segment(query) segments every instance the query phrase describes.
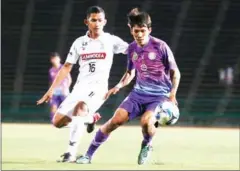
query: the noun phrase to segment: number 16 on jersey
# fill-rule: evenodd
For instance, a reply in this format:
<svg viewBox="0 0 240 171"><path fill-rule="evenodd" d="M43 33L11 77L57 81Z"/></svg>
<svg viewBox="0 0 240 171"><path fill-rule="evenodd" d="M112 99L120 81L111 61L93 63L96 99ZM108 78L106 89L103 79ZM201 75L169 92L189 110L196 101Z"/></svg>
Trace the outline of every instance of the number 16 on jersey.
<svg viewBox="0 0 240 171"><path fill-rule="evenodd" d="M95 72L96 67L96 63L94 62L90 62L89 65L89 72Z"/></svg>

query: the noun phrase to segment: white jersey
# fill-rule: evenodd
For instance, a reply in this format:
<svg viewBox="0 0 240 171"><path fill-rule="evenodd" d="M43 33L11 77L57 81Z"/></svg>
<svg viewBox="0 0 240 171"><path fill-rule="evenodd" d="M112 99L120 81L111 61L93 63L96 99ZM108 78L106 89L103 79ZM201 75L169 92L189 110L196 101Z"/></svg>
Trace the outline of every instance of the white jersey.
<svg viewBox="0 0 240 171"><path fill-rule="evenodd" d="M78 38L73 42L66 60L66 62L73 64L79 63L80 67L79 68L79 73L75 87L79 85L93 84L97 84L100 86L108 87L108 83L109 75L113 60L113 55L120 53L127 54L128 43L127 43L118 37L108 33L104 33L96 39L89 38L87 34Z"/></svg>

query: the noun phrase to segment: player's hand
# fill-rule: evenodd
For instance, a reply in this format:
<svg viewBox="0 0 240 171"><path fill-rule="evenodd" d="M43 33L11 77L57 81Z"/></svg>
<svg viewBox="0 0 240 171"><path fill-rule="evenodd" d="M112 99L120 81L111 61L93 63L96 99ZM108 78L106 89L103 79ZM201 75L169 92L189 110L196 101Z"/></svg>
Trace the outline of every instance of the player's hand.
<svg viewBox="0 0 240 171"><path fill-rule="evenodd" d="M46 102L50 102L49 101L52 97L53 96L53 92L50 90L48 91L44 94L42 98L37 101L37 105L39 105L45 102L48 103Z"/></svg>
<svg viewBox="0 0 240 171"><path fill-rule="evenodd" d="M178 102L177 102L175 94L170 93L169 100L176 105L178 105Z"/></svg>
<svg viewBox="0 0 240 171"><path fill-rule="evenodd" d="M107 99L111 96L109 95L116 94L120 89L116 87L115 87L111 89L106 93L106 94L104 98L105 101Z"/></svg>

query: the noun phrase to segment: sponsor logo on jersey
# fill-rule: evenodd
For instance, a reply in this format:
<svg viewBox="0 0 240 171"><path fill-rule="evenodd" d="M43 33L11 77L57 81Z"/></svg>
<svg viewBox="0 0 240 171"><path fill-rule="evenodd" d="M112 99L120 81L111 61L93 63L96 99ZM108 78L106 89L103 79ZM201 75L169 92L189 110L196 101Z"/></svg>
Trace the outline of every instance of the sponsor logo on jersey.
<svg viewBox="0 0 240 171"><path fill-rule="evenodd" d="M88 45L88 42L82 42L82 50L85 50L87 45Z"/></svg>
<svg viewBox="0 0 240 171"><path fill-rule="evenodd" d="M102 53L93 53L81 54L80 56L82 59L83 60L100 59L105 59L106 57L106 53L104 52L100 52Z"/></svg>
<svg viewBox="0 0 240 171"><path fill-rule="evenodd" d="M87 46L88 44L88 42L82 42L82 46Z"/></svg>
<svg viewBox="0 0 240 171"><path fill-rule="evenodd" d="M138 58L138 56L136 52L133 52L132 58L133 60L137 60Z"/></svg>
<svg viewBox="0 0 240 171"><path fill-rule="evenodd" d="M151 51L148 55L148 57L151 61L152 60L156 59L156 53L152 52Z"/></svg>

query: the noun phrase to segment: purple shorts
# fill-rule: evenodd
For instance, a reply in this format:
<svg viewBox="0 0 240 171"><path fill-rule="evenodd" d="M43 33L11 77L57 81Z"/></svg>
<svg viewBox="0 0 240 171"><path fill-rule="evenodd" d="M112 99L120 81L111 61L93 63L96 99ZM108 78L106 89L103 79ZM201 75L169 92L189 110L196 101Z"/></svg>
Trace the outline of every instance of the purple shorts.
<svg viewBox="0 0 240 171"><path fill-rule="evenodd" d="M163 102L168 101L168 98L165 96L157 96L145 95L139 94L135 92L131 92L124 100L120 105L119 108L122 108L128 111L129 115L129 120L142 116L145 113L143 112L149 111L149 110L154 112L157 107L163 103Z"/></svg>
<svg viewBox="0 0 240 171"><path fill-rule="evenodd" d="M62 102L63 102L66 97L65 95L53 95L51 100L50 101L50 106L56 105L58 108Z"/></svg>

